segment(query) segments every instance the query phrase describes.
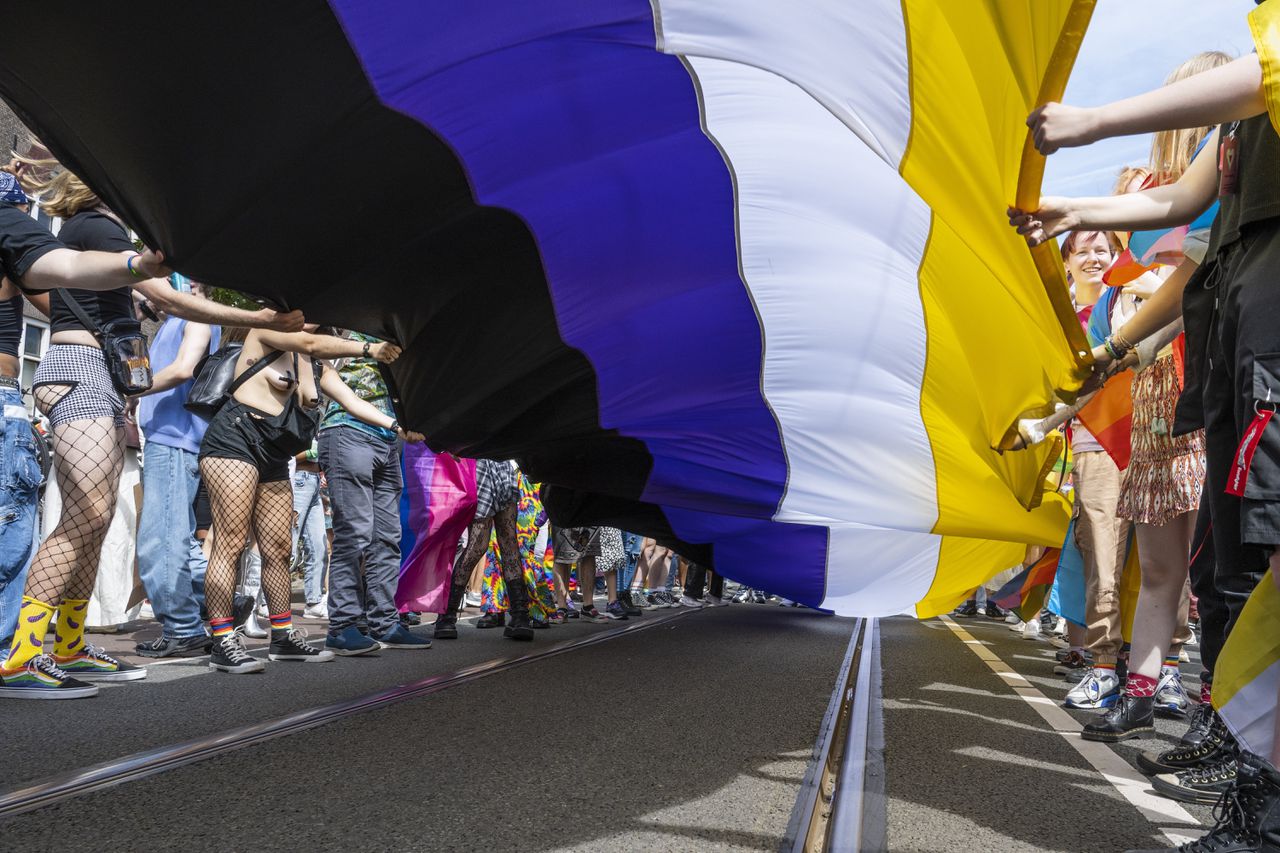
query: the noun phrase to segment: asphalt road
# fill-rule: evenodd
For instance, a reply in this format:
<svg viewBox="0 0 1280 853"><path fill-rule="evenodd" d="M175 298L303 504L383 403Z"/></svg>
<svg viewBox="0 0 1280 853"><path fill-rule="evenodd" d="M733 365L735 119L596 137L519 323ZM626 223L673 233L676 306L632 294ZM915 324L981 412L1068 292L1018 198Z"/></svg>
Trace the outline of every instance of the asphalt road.
<svg viewBox="0 0 1280 853"><path fill-rule="evenodd" d="M776 606L738 605L681 617L661 626L539 660L437 693L84 796L0 822L0 850L238 851L259 849L320 851L415 850L775 850L786 827L852 628L852 621ZM155 667L146 682L111 687L95 700L58 703L4 703L8 739L0 747L5 788L52 773L298 710L530 649L468 626L461 640L423 652L383 652L379 658L318 665L269 665L267 675L232 677L208 672L201 660ZM610 629L606 626L574 625L542 631L534 645Z"/></svg>
<svg viewBox="0 0 1280 853"><path fill-rule="evenodd" d="M1121 851L1131 848L1160 848L1169 845L1161 831L1107 781L1008 684L939 621L898 618L882 620L888 835L892 851ZM1046 642L1025 640L1001 623L979 618L955 621L1052 701L1060 703L1070 686L1053 673L1055 648ZM1131 763L1138 751L1174 744L1186 727L1177 720L1158 720L1159 737L1127 741L1110 748ZM1184 682L1189 689L1197 685L1198 663L1183 664ZM1213 825L1209 807L1187 806L1187 811L1204 824ZM1069 712L1082 724L1098 712ZM1182 830L1190 838L1201 833L1191 826Z"/></svg>

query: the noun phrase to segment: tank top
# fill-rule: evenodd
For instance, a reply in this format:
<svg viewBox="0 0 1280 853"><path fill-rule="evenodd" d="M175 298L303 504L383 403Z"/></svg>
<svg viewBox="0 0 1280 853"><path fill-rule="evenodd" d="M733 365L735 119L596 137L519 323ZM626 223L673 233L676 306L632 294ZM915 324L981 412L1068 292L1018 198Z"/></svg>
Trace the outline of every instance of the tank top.
<svg viewBox="0 0 1280 853"><path fill-rule="evenodd" d="M1234 127L1238 146L1238 169L1237 192L1219 198L1219 214L1213 224L1207 257L1213 258L1220 249L1239 239L1242 228L1254 222L1280 216L1280 138L1273 127L1267 113L1240 122ZM1231 132L1231 125L1224 125L1220 131L1220 147Z"/></svg>
<svg viewBox="0 0 1280 853"><path fill-rule="evenodd" d="M138 423L148 442L181 449L196 455L208 424L205 420L186 410L184 405L195 379L167 391L141 397L138 404ZM161 326L149 347L153 370L158 371L176 361L188 320L170 317ZM210 351L216 350L220 343L220 328L214 325L211 329Z"/></svg>

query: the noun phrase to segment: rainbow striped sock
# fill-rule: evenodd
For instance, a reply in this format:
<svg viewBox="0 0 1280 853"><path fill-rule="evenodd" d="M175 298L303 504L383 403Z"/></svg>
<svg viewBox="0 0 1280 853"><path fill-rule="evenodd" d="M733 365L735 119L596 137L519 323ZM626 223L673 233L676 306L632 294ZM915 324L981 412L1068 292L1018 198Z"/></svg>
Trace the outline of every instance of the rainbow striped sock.
<svg viewBox="0 0 1280 853"><path fill-rule="evenodd" d="M1179 656L1175 655L1165 656L1162 666L1176 669L1179 668L1180 661Z"/></svg>
<svg viewBox="0 0 1280 853"><path fill-rule="evenodd" d="M213 638L219 638L231 634L234 630L234 619L229 617L227 618L213 618L208 621Z"/></svg>
<svg viewBox="0 0 1280 853"><path fill-rule="evenodd" d="M287 610L281 613L269 615L272 631L286 631L290 629L292 625L292 615L291 610Z"/></svg>
<svg viewBox="0 0 1280 853"><path fill-rule="evenodd" d="M1106 670L1113 672L1116 670L1116 663L1096 663L1093 665L1095 669Z"/></svg>

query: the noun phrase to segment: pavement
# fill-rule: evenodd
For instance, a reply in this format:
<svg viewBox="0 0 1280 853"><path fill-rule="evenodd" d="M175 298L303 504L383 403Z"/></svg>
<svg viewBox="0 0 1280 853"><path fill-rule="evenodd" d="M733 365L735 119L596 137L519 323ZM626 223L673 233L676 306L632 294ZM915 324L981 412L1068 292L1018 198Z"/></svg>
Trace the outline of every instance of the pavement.
<svg viewBox="0 0 1280 853"><path fill-rule="evenodd" d="M684 615L655 627L535 660L413 700L361 714L0 821L0 850L236 851L263 848L312 851L417 850L775 850L784 834L853 625L807 610L764 605L736 605ZM394 651L324 664L270 664L264 675L234 676L210 672L201 658L154 665L143 682L106 686L96 699L54 703L6 702L2 707L8 733L0 752L4 788L109 759L348 698L484 661L516 658L558 641L618 630L616 626L578 622L540 632L532 645L503 640L499 631L463 626L460 639L422 651ZM112 645L129 646L135 638L121 636Z"/></svg>
<svg viewBox="0 0 1280 853"><path fill-rule="evenodd" d="M1204 828L1148 818L1071 745L1075 734L1060 735L1014 687L1024 682L1058 706L1071 686L1053 673L1055 647L1044 640L1025 640L1002 623L982 618L956 619L954 623L1026 680L999 676L942 621L900 617L881 621L888 833L890 849L897 851L1100 851L1115 853L1132 848L1170 847L1165 830L1196 838ZM1104 746L1131 767L1138 751L1172 746L1186 729L1181 720L1157 719L1158 736ZM1197 694L1199 666L1192 647L1193 662L1182 666L1185 687ZM1183 808L1201 824L1212 826L1211 808L1191 805ZM1069 711L1076 723L1085 724L1097 711Z"/></svg>

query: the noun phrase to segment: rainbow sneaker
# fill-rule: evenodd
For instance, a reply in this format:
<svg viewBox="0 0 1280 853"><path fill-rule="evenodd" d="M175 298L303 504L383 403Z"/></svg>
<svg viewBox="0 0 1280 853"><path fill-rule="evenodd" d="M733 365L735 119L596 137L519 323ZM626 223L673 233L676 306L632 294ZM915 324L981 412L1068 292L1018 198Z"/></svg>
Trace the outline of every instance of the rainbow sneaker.
<svg viewBox="0 0 1280 853"><path fill-rule="evenodd" d="M68 657L53 657L57 667L72 677L88 681L102 681L117 682L138 680L146 677L147 672L145 668L116 660L102 649L86 642L80 651Z"/></svg>
<svg viewBox="0 0 1280 853"><path fill-rule="evenodd" d="M9 670L0 663L0 698L35 699L64 699L87 698L97 695L99 688L71 677L57 666L50 655L40 655L30 660L18 670Z"/></svg>

